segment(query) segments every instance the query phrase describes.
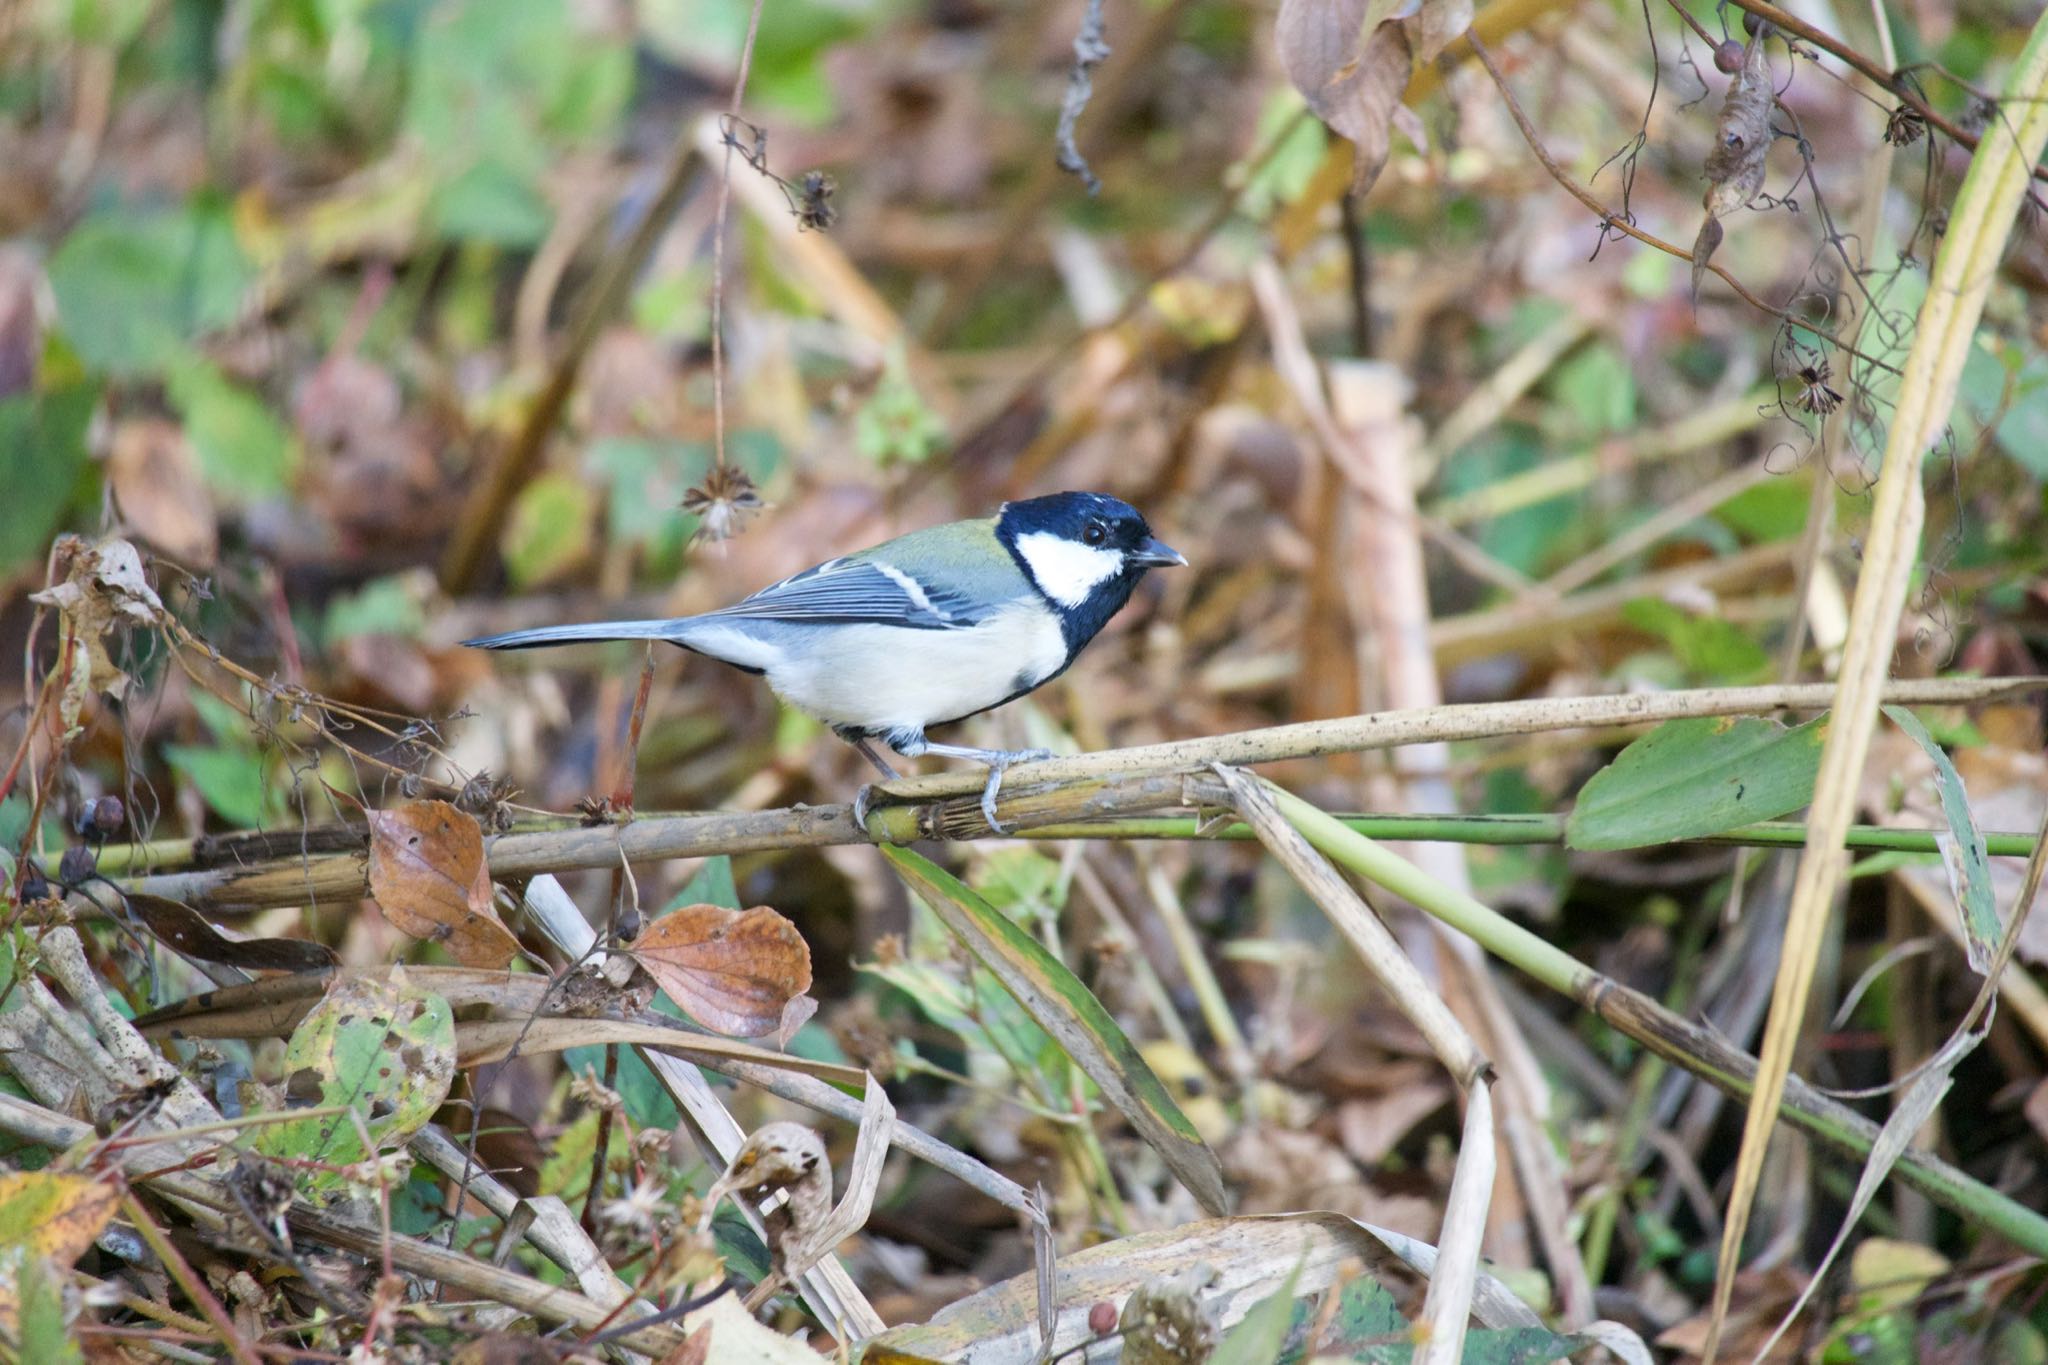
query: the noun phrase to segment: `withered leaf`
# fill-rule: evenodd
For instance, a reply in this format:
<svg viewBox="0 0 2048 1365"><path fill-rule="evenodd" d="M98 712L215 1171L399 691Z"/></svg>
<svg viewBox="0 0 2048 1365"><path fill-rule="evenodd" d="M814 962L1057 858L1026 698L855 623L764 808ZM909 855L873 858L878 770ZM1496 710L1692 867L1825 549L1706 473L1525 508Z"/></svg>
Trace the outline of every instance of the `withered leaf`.
<svg viewBox="0 0 2048 1365"><path fill-rule="evenodd" d="M121 422L113 431L107 463L108 478L124 521L147 543L190 569L202 570L212 566L218 555L219 539L215 508L198 473L195 457L183 429L160 418L143 418Z"/></svg>
<svg viewBox="0 0 2048 1365"><path fill-rule="evenodd" d="M369 865L370 891L389 922L406 935L442 943L459 964L475 967L505 967L518 951L517 941L492 908L492 893L480 827L473 817L444 801L419 801L392 811L367 811L372 836Z"/></svg>
<svg viewBox="0 0 2048 1365"><path fill-rule="evenodd" d="M332 969L339 963L336 954L324 945L307 940L277 938L230 940L195 910L179 901L142 893L128 893L126 904L152 935L185 957L258 971L308 972Z"/></svg>
<svg viewBox="0 0 2048 1365"><path fill-rule="evenodd" d="M706 1027L742 1038L772 1033L781 1025L787 1005L810 989L812 977L809 948L794 925L777 911L763 906L740 912L706 903L681 908L650 923L633 945L630 953L683 1010Z"/></svg>
<svg viewBox="0 0 2048 1365"><path fill-rule="evenodd" d="M1404 21L1384 17L1389 6L1361 0L1282 0L1276 22L1276 47L1288 77L1320 120L1355 144L1353 192L1361 194L1378 178L1390 151L1392 119L1409 82L1412 62L1410 39ZM1367 30L1366 23L1381 18Z"/></svg>

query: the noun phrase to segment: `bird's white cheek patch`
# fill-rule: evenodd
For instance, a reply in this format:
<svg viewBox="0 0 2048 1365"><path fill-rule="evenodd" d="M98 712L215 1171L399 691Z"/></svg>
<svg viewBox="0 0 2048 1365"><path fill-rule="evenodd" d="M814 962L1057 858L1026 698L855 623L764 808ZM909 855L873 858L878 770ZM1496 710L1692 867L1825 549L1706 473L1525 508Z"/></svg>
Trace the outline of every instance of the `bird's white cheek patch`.
<svg viewBox="0 0 2048 1365"><path fill-rule="evenodd" d="M1052 599L1069 609L1081 606L1096 588L1122 570L1123 558L1120 552L1088 546L1048 532L1034 532L1018 538L1017 546L1036 584Z"/></svg>

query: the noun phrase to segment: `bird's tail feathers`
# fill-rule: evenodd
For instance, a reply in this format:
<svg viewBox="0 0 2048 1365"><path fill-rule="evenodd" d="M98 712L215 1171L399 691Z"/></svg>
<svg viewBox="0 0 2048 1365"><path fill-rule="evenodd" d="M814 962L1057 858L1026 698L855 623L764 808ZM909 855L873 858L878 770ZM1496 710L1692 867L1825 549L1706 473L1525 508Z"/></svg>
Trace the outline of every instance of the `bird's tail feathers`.
<svg viewBox="0 0 2048 1365"><path fill-rule="evenodd" d="M658 640L681 644L687 617L655 620L599 622L534 628L514 631L462 641L465 646L495 650L521 649L579 643L645 640Z"/></svg>

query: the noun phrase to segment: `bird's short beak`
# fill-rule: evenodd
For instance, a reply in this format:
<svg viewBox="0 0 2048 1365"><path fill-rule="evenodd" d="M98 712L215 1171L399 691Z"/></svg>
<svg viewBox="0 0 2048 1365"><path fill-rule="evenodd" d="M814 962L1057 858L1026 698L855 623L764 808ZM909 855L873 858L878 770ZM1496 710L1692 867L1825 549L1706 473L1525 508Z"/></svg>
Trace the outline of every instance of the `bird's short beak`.
<svg viewBox="0 0 2048 1365"><path fill-rule="evenodd" d="M1188 562L1182 554L1155 538L1148 537L1129 555L1130 561L1141 567L1186 566Z"/></svg>

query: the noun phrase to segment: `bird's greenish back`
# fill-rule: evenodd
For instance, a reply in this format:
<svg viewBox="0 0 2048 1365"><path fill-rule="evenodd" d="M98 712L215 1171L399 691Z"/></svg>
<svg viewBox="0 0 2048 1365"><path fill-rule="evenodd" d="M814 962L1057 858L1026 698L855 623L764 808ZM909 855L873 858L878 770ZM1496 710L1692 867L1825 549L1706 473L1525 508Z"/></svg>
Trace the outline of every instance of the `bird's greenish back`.
<svg viewBox="0 0 2048 1365"><path fill-rule="evenodd" d="M1035 595L1035 589L998 538L994 518L959 521L922 529L847 556L851 560L884 562L919 580L935 598L962 599L991 605L1014 598Z"/></svg>

